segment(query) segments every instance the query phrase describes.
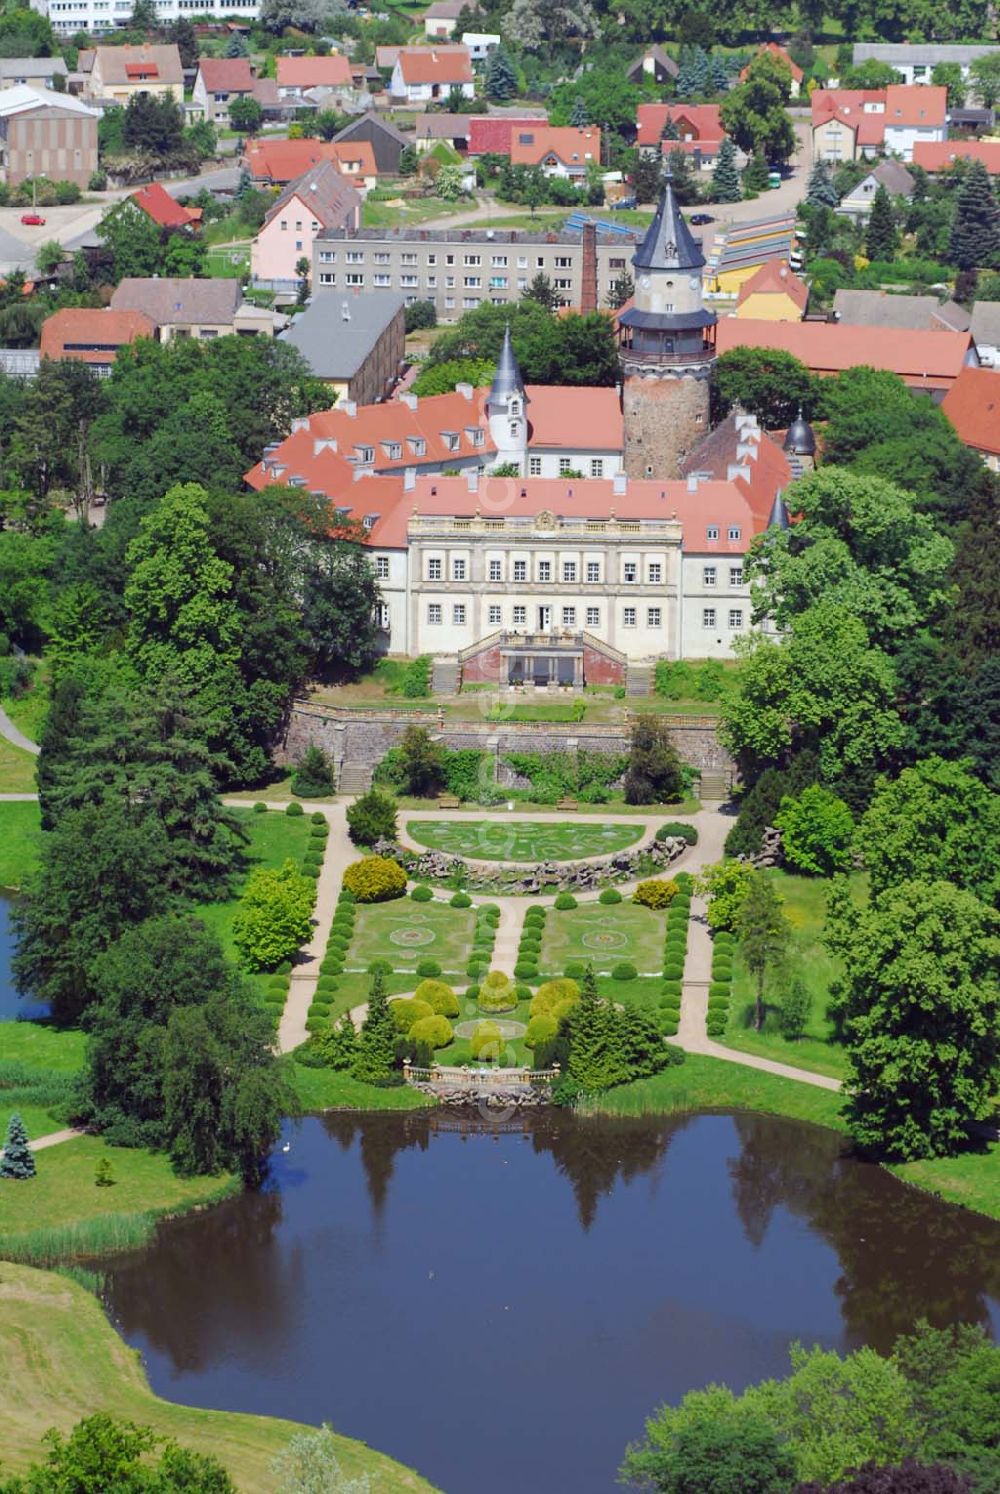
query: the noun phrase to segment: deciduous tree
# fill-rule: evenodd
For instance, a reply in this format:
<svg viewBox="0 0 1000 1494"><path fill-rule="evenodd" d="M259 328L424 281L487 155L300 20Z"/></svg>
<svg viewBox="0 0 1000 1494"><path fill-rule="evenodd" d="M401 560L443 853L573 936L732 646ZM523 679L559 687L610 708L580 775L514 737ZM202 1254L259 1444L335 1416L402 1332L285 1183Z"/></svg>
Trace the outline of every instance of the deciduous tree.
<svg viewBox="0 0 1000 1494"><path fill-rule="evenodd" d="M250 970L273 970L284 961L290 959L308 939L311 931L311 916L315 893L315 883L300 872L293 861L287 859L280 868L260 867L253 871L247 881L233 924L233 941Z"/></svg>
<svg viewBox="0 0 1000 1494"><path fill-rule="evenodd" d="M765 1012L764 994L767 976L776 974L786 959L791 930L786 917L782 910L783 905L771 878L760 870L752 875L736 921L736 932L745 963L755 982L755 1026L759 1031L763 1027Z"/></svg>

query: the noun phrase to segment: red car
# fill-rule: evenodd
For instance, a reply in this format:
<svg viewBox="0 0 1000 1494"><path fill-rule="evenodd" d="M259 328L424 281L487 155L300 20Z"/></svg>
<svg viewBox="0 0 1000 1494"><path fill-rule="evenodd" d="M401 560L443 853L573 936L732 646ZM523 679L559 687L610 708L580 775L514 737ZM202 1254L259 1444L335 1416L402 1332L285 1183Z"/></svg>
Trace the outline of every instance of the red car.
<svg viewBox="0 0 1000 1494"><path fill-rule="evenodd" d="M22 225L31 226L44 226L46 222L45 218L36 212L29 212L22 214L21 219Z"/></svg>

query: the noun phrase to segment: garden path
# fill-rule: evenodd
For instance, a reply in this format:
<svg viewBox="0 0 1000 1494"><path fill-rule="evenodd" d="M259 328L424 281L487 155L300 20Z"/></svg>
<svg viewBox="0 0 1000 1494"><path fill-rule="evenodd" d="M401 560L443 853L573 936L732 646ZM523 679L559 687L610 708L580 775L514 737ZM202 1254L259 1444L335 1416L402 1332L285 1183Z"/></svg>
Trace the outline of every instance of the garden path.
<svg viewBox="0 0 1000 1494"><path fill-rule="evenodd" d="M34 755L39 755L40 747L16 727L4 710L0 706L0 735L7 739L11 744Z"/></svg>

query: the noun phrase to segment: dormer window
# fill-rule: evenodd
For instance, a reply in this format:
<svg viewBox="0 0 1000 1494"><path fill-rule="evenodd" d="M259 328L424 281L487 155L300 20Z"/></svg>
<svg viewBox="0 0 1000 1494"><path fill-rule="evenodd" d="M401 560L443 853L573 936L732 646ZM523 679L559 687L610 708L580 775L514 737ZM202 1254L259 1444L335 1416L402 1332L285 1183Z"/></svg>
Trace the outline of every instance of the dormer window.
<svg viewBox="0 0 1000 1494"><path fill-rule="evenodd" d="M728 530L728 540L731 542L738 542L741 538L741 528L738 526L730 526Z"/></svg>
<svg viewBox="0 0 1000 1494"><path fill-rule="evenodd" d="M370 446L357 446L355 449L359 463L366 465L374 462L374 448Z"/></svg>
<svg viewBox="0 0 1000 1494"><path fill-rule="evenodd" d="M413 454L419 456L423 456L426 452L426 442L424 438L410 437L408 440L408 444Z"/></svg>
<svg viewBox="0 0 1000 1494"><path fill-rule="evenodd" d="M717 541L719 537L719 530L717 525L710 525L707 527L706 536L708 541Z"/></svg>

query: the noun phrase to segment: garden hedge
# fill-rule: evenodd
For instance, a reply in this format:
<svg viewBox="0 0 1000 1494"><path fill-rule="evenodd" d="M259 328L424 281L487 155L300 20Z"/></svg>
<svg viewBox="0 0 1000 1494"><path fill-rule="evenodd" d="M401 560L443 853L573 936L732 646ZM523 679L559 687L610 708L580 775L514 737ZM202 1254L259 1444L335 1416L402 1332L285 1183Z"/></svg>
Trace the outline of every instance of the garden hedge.
<svg viewBox="0 0 1000 1494"><path fill-rule="evenodd" d="M514 983L510 977L501 971L489 971L480 983L480 991L477 999L481 1010L496 1012L510 1010L516 1006L517 998Z"/></svg>
<svg viewBox="0 0 1000 1494"><path fill-rule="evenodd" d="M538 965L519 960L515 965L514 970L514 974L519 980L532 981L537 979L539 972Z"/></svg>
<svg viewBox="0 0 1000 1494"><path fill-rule="evenodd" d="M659 879L651 879L638 883L633 893L633 902L653 909L662 909L668 907L677 894L677 883L671 880Z"/></svg>
<svg viewBox="0 0 1000 1494"><path fill-rule="evenodd" d="M431 901L433 897L432 889L425 884L417 884L413 888L410 894L412 900L419 903L425 903Z"/></svg>
<svg viewBox="0 0 1000 1494"><path fill-rule="evenodd" d="M400 1033L407 1035L417 1020L434 1015L433 1008L430 1003L414 998L402 998L389 1003L395 1024Z"/></svg>
<svg viewBox="0 0 1000 1494"><path fill-rule="evenodd" d="M655 833L655 840L661 842L669 838L683 838L690 847L698 843L698 829L693 825L681 822L667 822L659 827Z"/></svg>
<svg viewBox="0 0 1000 1494"><path fill-rule="evenodd" d="M529 1019L523 1040L526 1046L533 1049L538 1043L547 1041L554 1037L558 1030L558 1023L556 1019L543 1013L539 1013Z"/></svg>
<svg viewBox="0 0 1000 1494"><path fill-rule="evenodd" d="M443 1015L433 1014L416 1021L410 1029L408 1036L415 1043L425 1043L434 1050L448 1046L454 1039L454 1033L450 1022Z"/></svg>
<svg viewBox="0 0 1000 1494"><path fill-rule="evenodd" d="M550 980L543 983L531 999L528 1015L561 1015L578 1001L580 993L579 983L573 979L564 977Z"/></svg>
<svg viewBox="0 0 1000 1494"><path fill-rule="evenodd" d="M438 961L426 957L417 963L416 970L417 975L422 978L438 978L441 974L441 967Z"/></svg>
<svg viewBox="0 0 1000 1494"><path fill-rule="evenodd" d="M267 813L269 807L265 802L258 801L253 804L253 812L256 814Z"/></svg>
<svg viewBox="0 0 1000 1494"><path fill-rule="evenodd" d="M400 898L405 893L407 880L405 870L395 861L386 857L370 856L349 865L344 872L344 885L360 903L370 903Z"/></svg>
<svg viewBox="0 0 1000 1494"><path fill-rule="evenodd" d="M420 982L414 993L414 999L428 1004L433 1014L440 1015L450 1018L457 1017L460 1009L458 999L452 988L444 981L428 979Z"/></svg>

